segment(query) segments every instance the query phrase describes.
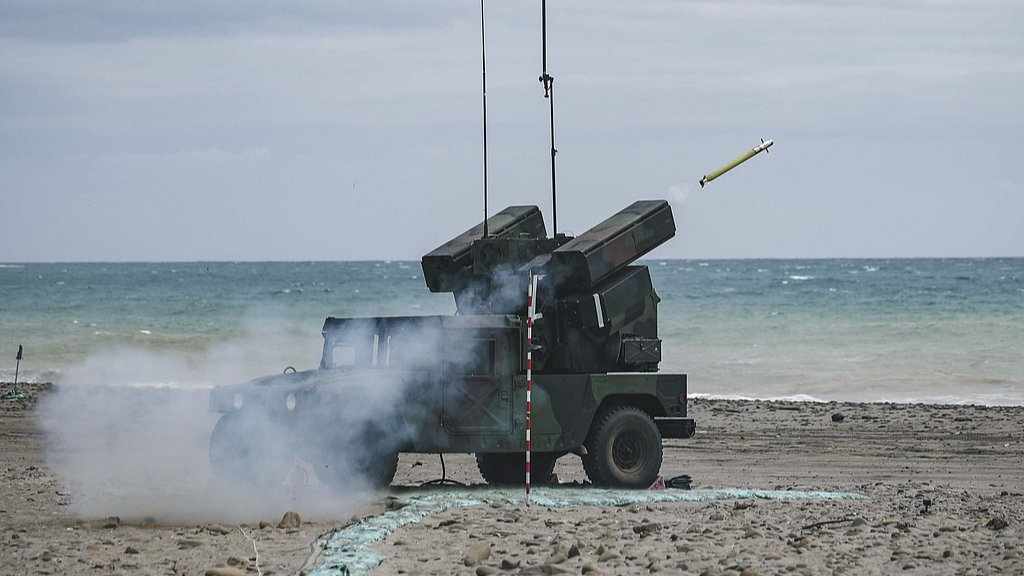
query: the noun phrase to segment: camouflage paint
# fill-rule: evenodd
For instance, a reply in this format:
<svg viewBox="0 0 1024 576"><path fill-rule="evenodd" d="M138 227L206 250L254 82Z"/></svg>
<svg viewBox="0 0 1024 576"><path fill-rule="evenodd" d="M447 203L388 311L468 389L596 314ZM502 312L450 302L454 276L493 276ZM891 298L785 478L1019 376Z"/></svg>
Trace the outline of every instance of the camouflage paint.
<svg viewBox="0 0 1024 576"><path fill-rule="evenodd" d="M539 315L534 327L531 445L537 453L564 454L582 445L599 410L618 405L635 406L652 417L664 437L688 437L693 435L693 420L686 418L687 376L656 373L660 359L657 317L658 298L647 267L629 264L676 234L670 206L664 201L638 201L576 238L546 238L540 210L533 206L511 206L487 220L493 236L482 238L482 225L474 227L423 257L422 265L428 290L453 292L460 314L453 316L328 318L323 325L324 346L320 369L258 379L245 384L218 387L211 393L210 409L230 416L238 411L285 422L300 455L330 449L333 430L345 426L347 409L371 401L371 392L386 389L394 393L373 425L373 438L381 451L436 453L524 452L526 448L526 285L531 271L545 275L536 294ZM291 410L285 406L290 394L295 401ZM235 398L244 398L240 409L234 405Z"/></svg>

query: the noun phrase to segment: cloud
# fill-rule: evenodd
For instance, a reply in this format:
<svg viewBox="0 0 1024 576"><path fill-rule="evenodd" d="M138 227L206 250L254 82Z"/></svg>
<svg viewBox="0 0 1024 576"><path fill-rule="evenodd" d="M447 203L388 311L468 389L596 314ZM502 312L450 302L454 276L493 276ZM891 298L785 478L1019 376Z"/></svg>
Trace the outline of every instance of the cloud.
<svg viewBox="0 0 1024 576"><path fill-rule="evenodd" d="M435 27L460 14L460 2L442 1L428 3L387 0L371 2L316 0L299 4L277 1L243 4L220 0L181 0L174 2L127 2L116 0L98 0L87 2L64 0L42 3L31 0L3 0L0 5L4 17L0 22L0 35L56 43L100 43L121 42L144 37L187 36L205 37L234 35L245 32L276 30L301 32L328 27L402 28Z"/></svg>
<svg viewBox="0 0 1024 576"><path fill-rule="evenodd" d="M135 153L117 153L104 155L101 160L117 165L135 168L184 169L252 167L261 164L272 162L273 156L270 151L264 148L258 149L251 149L236 153L213 148L206 150L195 150L153 154Z"/></svg>
<svg viewBox="0 0 1024 576"><path fill-rule="evenodd" d="M49 260L96 252L90 259L117 259L107 244L89 244L99 228L114 238L127 227L185 189L209 206L233 206L229 215L210 212L204 226L212 234L199 246L169 229L166 244L179 251L161 258L207 259L201 248L239 242L254 260L267 257L265 245L244 239L249 228L228 222L241 195L249 202L244 220L281 219L277 199L287 189L297 215L313 220L324 237L264 236L279 258L415 258L451 236L443 222L465 230L479 215L481 117L478 3L466 0L437 3L403 2L226 3L21 2L0 0L0 169L7 179L0 193L18 198L21 218L0 229L0 241L13 252ZM828 4L788 1L622 3L568 0L548 5L549 71L555 76L560 225L581 231L635 199L661 196L674 182L691 182L765 137L779 142L770 159L747 165L716 182L714 194L694 192L684 206L703 228L690 240L668 244L658 255L749 255L744 246L756 246L759 255L853 255L905 244L933 229L952 236L934 245L941 253L983 231L948 227L928 207L934 195L963 189L979 176L1020 183L1024 174L1012 150L1024 125L1024 69L1021 3L851 0ZM540 86L540 32L537 5L493 1L487 4L490 191L492 204L549 204L548 103ZM852 197L865 206L890 206L895 197L905 199L878 240L870 240L848 217ZM91 227L71 240L59 235L80 225L83 202L98 214L118 212L117 221ZM745 200L750 191L778 195L775 204L814 214L816 219L798 218ZM403 230L369 245L356 241L385 228ZM968 206L969 222L984 220L986 209ZM181 173L161 180L152 172L176 169ZM822 245L820 229L833 231Z"/></svg>

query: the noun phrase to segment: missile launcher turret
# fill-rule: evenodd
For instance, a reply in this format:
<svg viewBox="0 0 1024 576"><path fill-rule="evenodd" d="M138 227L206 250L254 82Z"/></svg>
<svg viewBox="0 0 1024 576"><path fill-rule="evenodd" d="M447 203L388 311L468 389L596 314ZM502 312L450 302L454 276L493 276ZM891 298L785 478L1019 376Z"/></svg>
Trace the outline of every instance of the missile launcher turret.
<svg viewBox="0 0 1024 576"><path fill-rule="evenodd" d="M591 373L656 371L661 358L661 343L657 336L657 297L647 266L630 266L635 261L675 235L675 225L669 204L663 200L636 202L577 237L546 238L543 220L538 207L511 206L489 219L488 224L494 235L482 238L482 223L423 257L422 265L428 288L435 292L453 292L460 315L511 314L526 316L526 282L530 271L544 276L539 285L538 306L541 316L537 323L535 363L537 373Z"/></svg>

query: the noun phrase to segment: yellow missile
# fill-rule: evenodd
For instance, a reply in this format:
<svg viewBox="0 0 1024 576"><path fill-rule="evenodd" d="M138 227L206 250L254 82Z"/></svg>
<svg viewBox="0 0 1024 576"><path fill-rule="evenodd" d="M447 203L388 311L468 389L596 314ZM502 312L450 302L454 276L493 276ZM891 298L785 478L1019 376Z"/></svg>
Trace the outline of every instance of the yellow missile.
<svg viewBox="0 0 1024 576"><path fill-rule="evenodd" d="M760 145L752 149L721 168L711 173L704 176L699 182L702 188L709 182L710 182L751 158L757 154L763 151L767 152L769 147L773 145L773 141L770 139L766 141L763 138Z"/></svg>

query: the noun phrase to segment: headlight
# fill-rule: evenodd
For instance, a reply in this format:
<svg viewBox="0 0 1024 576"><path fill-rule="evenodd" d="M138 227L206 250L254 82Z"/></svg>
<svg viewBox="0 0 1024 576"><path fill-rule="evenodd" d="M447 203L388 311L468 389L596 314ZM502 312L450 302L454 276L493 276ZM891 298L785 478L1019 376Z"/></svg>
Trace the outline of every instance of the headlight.
<svg viewBox="0 0 1024 576"><path fill-rule="evenodd" d="M286 408L290 411L294 410L296 403L296 398L294 394L289 394L286 398Z"/></svg>
<svg viewBox="0 0 1024 576"><path fill-rule="evenodd" d="M234 394L233 399L233 406L236 410L240 410L243 405L243 395L239 392Z"/></svg>

